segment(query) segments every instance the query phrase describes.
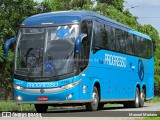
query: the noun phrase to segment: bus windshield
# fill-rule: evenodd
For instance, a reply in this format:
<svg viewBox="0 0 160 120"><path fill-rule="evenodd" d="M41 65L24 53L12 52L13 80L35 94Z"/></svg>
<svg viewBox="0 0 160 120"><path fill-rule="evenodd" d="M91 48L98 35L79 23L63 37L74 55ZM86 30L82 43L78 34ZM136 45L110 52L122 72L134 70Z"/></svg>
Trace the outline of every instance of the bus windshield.
<svg viewBox="0 0 160 120"><path fill-rule="evenodd" d="M52 78L52 80L56 80L60 78L59 77L74 73L75 67L74 55L74 51L75 41L78 34L78 25L68 25L64 26L60 26L44 28L21 28L19 38L17 43L15 61L15 74L19 76L25 76L26 80L29 80L29 78Z"/></svg>

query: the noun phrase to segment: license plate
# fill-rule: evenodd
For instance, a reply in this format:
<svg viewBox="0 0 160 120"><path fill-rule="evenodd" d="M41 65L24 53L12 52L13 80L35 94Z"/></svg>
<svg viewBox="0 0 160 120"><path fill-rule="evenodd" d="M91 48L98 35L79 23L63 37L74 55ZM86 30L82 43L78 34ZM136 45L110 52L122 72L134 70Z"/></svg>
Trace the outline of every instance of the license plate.
<svg viewBox="0 0 160 120"><path fill-rule="evenodd" d="M41 96L37 98L39 102L40 101L48 101L48 96Z"/></svg>

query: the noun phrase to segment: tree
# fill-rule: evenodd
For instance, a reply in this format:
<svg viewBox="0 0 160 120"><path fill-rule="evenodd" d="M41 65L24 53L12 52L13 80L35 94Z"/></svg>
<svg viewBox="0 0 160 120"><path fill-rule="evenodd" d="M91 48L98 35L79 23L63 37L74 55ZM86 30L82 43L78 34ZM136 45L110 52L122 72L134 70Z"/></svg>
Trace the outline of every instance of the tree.
<svg viewBox="0 0 160 120"><path fill-rule="evenodd" d="M44 9L46 12L53 11L58 11L73 10L77 10L81 9L80 10L84 9L87 10L91 10L91 9L93 5L93 4L92 0L44 0L42 3L42 5Z"/></svg>
<svg viewBox="0 0 160 120"><path fill-rule="evenodd" d="M3 97L10 95L11 98L13 94L9 94L12 92L7 92L13 90L12 82L13 72L14 49L15 44L14 44L10 46L9 56L7 59L3 53L3 49L4 43L7 39L14 37L16 37L19 28L22 21L31 15L43 12L41 9L40 5L32 0L1 0L0 3L0 43L0 83L0 90L2 94L2 97L0 94L0 98L5 98ZM2 93L4 92L5 94ZM6 96L3 96L4 95Z"/></svg>
<svg viewBox="0 0 160 120"><path fill-rule="evenodd" d="M123 7L124 9L123 3L124 5L124 0L97 0L98 3L100 3L104 4L105 3L109 6L113 6L118 10L122 12L123 12Z"/></svg>
<svg viewBox="0 0 160 120"><path fill-rule="evenodd" d="M0 33L4 39L6 39L11 37L16 36L18 30L20 25L23 20L30 16L41 12L42 11L38 11L41 10L37 7L38 5L38 3L37 3L32 0L2 0L1 2L0 0L0 5L1 7L0 12L1 10L0 14L0 18L4 18L0 20L0 25L1 31Z"/></svg>

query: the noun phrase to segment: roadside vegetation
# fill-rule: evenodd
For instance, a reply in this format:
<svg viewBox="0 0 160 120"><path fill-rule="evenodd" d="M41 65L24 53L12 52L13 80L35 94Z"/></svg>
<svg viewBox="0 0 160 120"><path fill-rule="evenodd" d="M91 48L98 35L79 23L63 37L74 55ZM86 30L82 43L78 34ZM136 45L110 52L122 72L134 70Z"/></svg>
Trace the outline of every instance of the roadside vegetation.
<svg viewBox="0 0 160 120"><path fill-rule="evenodd" d="M143 120L159 120L160 118L160 116L156 117L147 117L140 119Z"/></svg>
<svg viewBox="0 0 160 120"><path fill-rule="evenodd" d="M11 111L9 112L13 111L17 111L21 112L21 111L25 112L29 112L32 111L33 112L35 108L34 109L34 105L26 104L19 105L14 102L10 101L3 101L5 102L0 102L0 111Z"/></svg>
<svg viewBox="0 0 160 120"><path fill-rule="evenodd" d="M160 114L156 117L147 117L135 119L136 120L160 120Z"/></svg>
<svg viewBox="0 0 160 120"><path fill-rule="evenodd" d="M13 112L35 112L35 109L34 104L18 104L12 101L1 101L0 104L0 111L3 111L1 112L5 111L8 112L6 111ZM56 107L49 106L48 110L60 109L61 108L63 109L63 107Z"/></svg>
<svg viewBox="0 0 160 120"><path fill-rule="evenodd" d="M159 96L155 96L154 98L146 102L149 103L155 103L160 102L160 97Z"/></svg>

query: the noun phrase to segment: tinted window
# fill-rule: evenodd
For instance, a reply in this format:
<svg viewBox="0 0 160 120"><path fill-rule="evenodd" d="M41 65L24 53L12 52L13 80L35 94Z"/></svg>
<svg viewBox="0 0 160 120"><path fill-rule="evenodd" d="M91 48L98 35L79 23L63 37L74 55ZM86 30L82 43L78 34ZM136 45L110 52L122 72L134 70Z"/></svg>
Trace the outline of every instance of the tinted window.
<svg viewBox="0 0 160 120"><path fill-rule="evenodd" d="M91 38L92 36L93 22L90 20L84 20L82 23L81 29L81 33L86 33L87 35L88 36L83 39L81 49L82 47L81 52L81 56L80 54L81 58L81 62L80 67L82 71L88 64L90 51Z"/></svg>
<svg viewBox="0 0 160 120"><path fill-rule="evenodd" d="M108 41L108 37L107 32L105 29L105 25L99 22L95 21L94 37L94 46L97 47L104 49L105 49L106 45Z"/></svg>
<svg viewBox="0 0 160 120"><path fill-rule="evenodd" d="M133 39L133 35L131 34L127 34L126 37L126 53L132 55L134 55L134 48Z"/></svg>
<svg viewBox="0 0 160 120"><path fill-rule="evenodd" d="M152 42L149 40L142 38L143 37L133 35L134 37L132 38L134 38L133 42L134 46L134 55L140 57L147 58L151 58L152 56Z"/></svg>
<svg viewBox="0 0 160 120"><path fill-rule="evenodd" d="M114 28L110 26L106 25L105 28L108 33L108 43L107 41L108 45L107 43L106 47L108 50L112 50L115 51L116 47L116 46L115 42L116 44L115 36L115 28Z"/></svg>
<svg viewBox="0 0 160 120"><path fill-rule="evenodd" d="M115 35L115 44L116 48L115 51L121 51L121 41L123 41L122 35L123 33L121 30L117 29L116 28Z"/></svg>
<svg viewBox="0 0 160 120"><path fill-rule="evenodd" d="M113 51L116 51L122 53L136 56L146 58L151 58L152 56L152 42L149 40L143 38L139 36L134 35L120 29L115 28L111 26L103 24L103 23L96 21L95 20L94 38L94 42L95 42L94 46L99 50L101 49L105 49Z"/></svg>
<svg viewBox="0 0 160 120"><path fill-rule="evenodd" d="M146 40L147 51L146 56L147 58L151 58L152 56L152 45L153 47L152 41Z"/></svg>

